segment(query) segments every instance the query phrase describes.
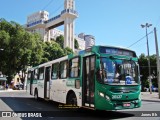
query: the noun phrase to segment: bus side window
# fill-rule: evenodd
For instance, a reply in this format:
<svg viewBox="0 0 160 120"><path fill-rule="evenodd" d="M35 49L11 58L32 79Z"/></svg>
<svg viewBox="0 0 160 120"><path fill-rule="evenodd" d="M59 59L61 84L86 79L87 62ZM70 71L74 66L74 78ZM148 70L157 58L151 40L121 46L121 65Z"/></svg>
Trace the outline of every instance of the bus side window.
<svg viewBox="0 0 160 120"><path fill-rule="evenodd" d="M38 78L38 69L35 69L34 72L34 79L37 80Z"/></svg>
<svg viewBox="0 0 160 120"><path fill-rule="evenodd" d="M80 61L79 63L79 57L78 57L71 59L69 62L69 77L73 78L78 77L79 77L80 69L80 64L79 66Z"/></svg>
<svg viewBox="0 0 160 120"><path fill-rule="evenodd" d="M52 70L51 75L51 79L57 79L59 75L59 63L56 63L52 64Z"/></svg>
<svg viewBox="0 0 160 120"><path fill-rule="evenodd" d="M29 81L31 78L31 71L28 71L28 76L27 77Z"/></svg>
<svg viewBox="0 0 160 120"><path fill-rule="evenodd" d="M43 80L44 78L44 67L40 68L39 68L38 72L39 70L39 72L38 76L39 80Z"/></svg>
<svg viewBox="0 0 160 120"><path fill-rule="evenodd" d="M68 61L66 60L67 61L62 61L60 64L60 68L59 66L60 70L60 76L59 74L60 78L61 79L67 78L68 69L67 71L68 67Z"/></svg>

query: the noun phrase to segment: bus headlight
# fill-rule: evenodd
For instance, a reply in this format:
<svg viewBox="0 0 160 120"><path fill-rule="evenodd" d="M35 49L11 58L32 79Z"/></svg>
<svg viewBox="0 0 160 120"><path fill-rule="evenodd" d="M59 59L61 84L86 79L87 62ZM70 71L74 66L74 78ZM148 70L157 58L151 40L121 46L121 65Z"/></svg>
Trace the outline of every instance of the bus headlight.
<svg viewBox="0 0 160 120"><path fill-rule="evenodd" d="M110 97L106 95L106 99L109 100L110 100Z"/></svg>
<svg viewBox="0 0 160 120"><path fill-rule="evenodd" d="M101 92L99 92L99 95L102 97L106 98L106 100L110 100L110 97Z"/></svg>
<svg viewBox="0 0 160 120"><path fill-rule="evenodd" d="M104 93L100 92L99 91L99 95L102 97L104 97Z"/></svg>

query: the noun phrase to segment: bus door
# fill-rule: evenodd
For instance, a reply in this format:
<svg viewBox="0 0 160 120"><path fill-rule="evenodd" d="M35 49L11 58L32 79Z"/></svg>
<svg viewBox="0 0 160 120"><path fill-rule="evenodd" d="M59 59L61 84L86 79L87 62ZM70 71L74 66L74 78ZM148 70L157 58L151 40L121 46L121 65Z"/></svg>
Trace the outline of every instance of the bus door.
<svg viewBox="0 0 160 120"><path fill-rule="evenodd" d="M94 77L95 79L94 75L95 77L95 56L86 56L88 57L84 57L83 60L83 84L82 88L84 89L82 89L83 93L82 91L83 95L83 101L82 99L83 103L82 101L83 106L90 107L94 107L94 96L95 84L94 79L95 81Z"/></svg>
<svg viewBox="0 0 160 120"><path fill-rule="evenodd" d="M32 72L29 74L31 74L30 79L30 95L33 95L33 83L34 75L34 71L30 71Z"/></svg>
<svg viewBox="0 0 160 120"><path fill-rule="evenodd" d="M50 87L49 83L50 85L50 74L51 66L47 67L46 66L45 73L44 87L44 98L49 98Z"/></svg>

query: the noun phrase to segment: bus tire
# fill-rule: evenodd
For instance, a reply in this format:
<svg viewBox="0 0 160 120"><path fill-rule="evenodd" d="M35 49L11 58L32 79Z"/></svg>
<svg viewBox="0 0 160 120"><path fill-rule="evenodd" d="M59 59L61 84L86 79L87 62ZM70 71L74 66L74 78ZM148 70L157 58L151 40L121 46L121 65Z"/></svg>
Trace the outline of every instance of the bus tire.
<svg viewBox="0 0 160 120"><path fill-rule="evenodd" d="M34 98L35 100L39 100L37 88L34 93Z"/></svg>
<svg viewBox="0 0 160 120"><path fill-rule="evenodd" d="M67 105L72 105L77 106L77 99L75 93L71 92L73 93L68 94L67 99Z"/></svg>

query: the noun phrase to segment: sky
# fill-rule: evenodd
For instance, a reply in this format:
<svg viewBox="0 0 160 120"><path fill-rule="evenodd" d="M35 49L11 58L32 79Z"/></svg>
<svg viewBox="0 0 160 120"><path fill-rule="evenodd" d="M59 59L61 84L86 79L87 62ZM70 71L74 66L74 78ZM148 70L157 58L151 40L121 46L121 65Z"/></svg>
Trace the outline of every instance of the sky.
<svg viewBox="0 0 160 120"><path fill-rule="evenodd" d="M75 34L83 33L95 36L95 45L104 45L119 46L126 47L132 50L136 51L138 57L142 53L147 54L146 33L145 28L141 28L141 24L145 24L148 23L153 25L147 29L149 34L151 31L152 33L148 35L149 51L150 55L156 54L155 46L155 42L153 29L156 27L157 31L158 43L159 49L160 47L160 0L75 0L75 8L78 13L78 17L75 21ZM53 17L60 14L60 13L64 8L64 0L1 0L0 14L0 18L4 18L8 21L14 21L22 25L26 24L27 16L33 13L41 10L45 10L49 12L51 17Z"/></svg>

